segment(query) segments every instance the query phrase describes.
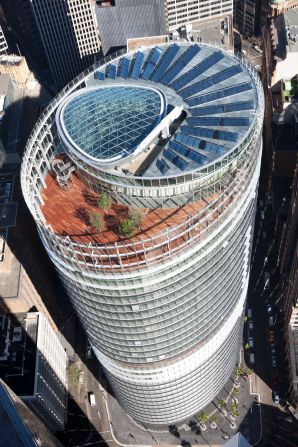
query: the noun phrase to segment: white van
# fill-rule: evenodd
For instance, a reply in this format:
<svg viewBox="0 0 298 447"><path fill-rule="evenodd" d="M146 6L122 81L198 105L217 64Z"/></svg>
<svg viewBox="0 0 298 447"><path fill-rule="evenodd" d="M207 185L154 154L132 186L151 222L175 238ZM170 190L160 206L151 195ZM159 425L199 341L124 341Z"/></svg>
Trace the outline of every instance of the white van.
<svg viewBox="0 0 298 447"><path fill-rule="evenodd" d="M93 392L89 392L88 395L89 402L91 406L95 406L96 404L96 402L95 397Z"/></svg>
<svg viewBox="0 0 298 447"><path fill-rule="evenodd" d="M254 353L250 353L249 357L249 361L251 365L254 365L255 363L255 357Z"/></svg>

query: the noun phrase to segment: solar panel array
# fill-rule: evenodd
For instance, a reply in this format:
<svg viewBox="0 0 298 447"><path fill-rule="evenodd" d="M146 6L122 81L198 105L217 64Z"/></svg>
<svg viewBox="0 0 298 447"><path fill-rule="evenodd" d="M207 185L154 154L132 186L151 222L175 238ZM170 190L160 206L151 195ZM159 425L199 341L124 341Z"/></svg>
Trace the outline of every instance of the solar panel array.
<svg viewBox="0 0 298 447"><path fill-rule="evenodd" d="M165 87L169 88L184 101L187 117L166 144L164 148L148 168L144 175L168 175L196 169L222 155L233 147L248 130L252 122L256 105L256 96L253 82L249 75L234 58L217 49L196 44L187 45L175 43L167 46L156 47L149 50L139 50L134 55L122 57L119 61L108 64L105 71L96 71L94 78L100 80L109 79L113 80L117 78L139 80L157 88L161 84L160 90L164 91ZM175 104L168 103L168 110L172 110Z"/></svg>

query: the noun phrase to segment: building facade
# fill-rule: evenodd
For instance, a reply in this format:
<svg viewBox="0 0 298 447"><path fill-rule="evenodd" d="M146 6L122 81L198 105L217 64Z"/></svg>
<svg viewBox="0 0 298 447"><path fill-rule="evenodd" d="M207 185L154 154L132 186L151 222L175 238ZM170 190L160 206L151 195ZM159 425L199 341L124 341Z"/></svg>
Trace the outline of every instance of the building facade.
<svg viewBox="0 0 298 447"><path fill-rule="evenodd" d="M183 25L190 24L194 22L198 22L207 21L211 19L227 16L233 14L233 0L186 0L181 2L180 0L165 0L169 29L174 30Z"/></svg>
<svg viewBox="0 0 298 447"><path fill-rule="evenodd" d="M62 445L46 427L10 388L0 379L0 420L1 418L0 432L2 445L9 447L62 447Z"/></svg>
<svg viewBox="0 0 298 447"><path fill-rule="evenodd" d="M66 370L68 361L67 356L56 334L42 313L35 312L30 312L21 314L0 314L1 335L5 341L1 347L0 356L1 375L8 385L49 429L53 431L63 430L66 419L67 401L67 376Z"/></svg>
<svg viewBox="0 0 298 447"><path fill-rule="evenodd" d="M31 0L31 6L43 46L54 81L57 87L61 88L82 71L92 64L100 51L100 43L95 18L94 6L91 0L73 0L57 1Z"/></svg>
<svg viewBox="0 0 298 447"><path fill-rule="evenodd" d="M234 0L234 24L238 31L243 35L253 35L257 36L261 35L261 31L262 27L266 24L266 19L268 15L269 11L269 1L265 0Z"/></svg>
<svg viewBox="0 0 298 447"><path fill-rule="evenodd" d="M247 62L217 48L204 45L175 43L119 54L90 68L72 83L53 101L37 123L28 143L22 167L21 180L24 195L46 249L57 269L92 345L123 408L136 419L157 424L170 423L194 414L212 400L228 380L238 360L248 279L262 143L263 95L259 77Z"/></svg>

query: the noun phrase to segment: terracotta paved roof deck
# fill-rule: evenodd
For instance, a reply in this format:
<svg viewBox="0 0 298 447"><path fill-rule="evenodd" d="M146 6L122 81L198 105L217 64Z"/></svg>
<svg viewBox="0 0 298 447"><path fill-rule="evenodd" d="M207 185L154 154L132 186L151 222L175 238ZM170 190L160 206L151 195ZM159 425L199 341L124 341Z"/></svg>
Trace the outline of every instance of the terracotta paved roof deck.
<svg viewBox="0 0 298 447"><path fill-rule="evenodd" d="M148 259L159 259L168 255L189 241L188 227L185 223L188 219L207 207L208 203L217 198L219 194L214 194L208 198L208 202L200 200L182 207L172 208L140 209L143 216L140 229L136 229L131 237L125 238L120 235L118 230L119 224L129 213L128 207L114 202L111 208L106 214L97 205L98 196L81 181L75 173L72 174L72 184L69 190L61 190L51 171L46 178L46 187L42 192L44 203L42 210L47 223L51 226L54 233L64 237L68 236L72 242L84 245L80 247L80 254L76 257L86 262L86 256L91 256L88 244L96 245L100 260L95 262L108 266L111 262L117 265L140 263L148 262ZM102 216L105 223L105 227L100 233L89 225L89 214L95 211ZM191 230L193 235L199 234L209 225L203 219L195 229ZM218 211L210 212L209 221L215 219L220 215ZM170 233L170 242L165 236L167 229ZM227 199L226 208L232 199ZM177 232L172 230L181 225ZM106 254L108 245L109 256ZM154 237L154 244L150 239ZM116 246L120 247L120 260L119 250ZM93 262L90 257L89 262Z"/></svg>

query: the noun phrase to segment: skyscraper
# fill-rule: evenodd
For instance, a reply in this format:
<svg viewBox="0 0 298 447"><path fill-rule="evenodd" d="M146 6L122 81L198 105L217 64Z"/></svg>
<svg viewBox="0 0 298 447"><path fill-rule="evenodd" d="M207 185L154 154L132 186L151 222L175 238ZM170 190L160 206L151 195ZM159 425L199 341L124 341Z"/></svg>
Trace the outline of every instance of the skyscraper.
<svg viewBox="0 0 298 447"><path fill-rule="evenodd" d="M40 118L28 142L23 161L21 179L24 197L35 220L42 240L63 281L95 352L103 366L119 401L126 411L139 420L157 424L170 423L194 414L212 400L228 380L238 360L248 279L262 143L263 95L259 76L245 61L217 48L204 45L175 43L119 54L82 74L55 99Z"/></svg>
<svg viewBox="0 0 298 447"><path fill-rule="evenodd" d="M233 11L233 0L187 0L183 2L179 0L167 0L165 1L167 12L169 28L172 30L182 25L189 24L194 22L207 21L211 19L218 18L223 16L232 15Z"/></svg>
<svg viewBox="0 0 298 447"><path fill-rule="evenodd" d="M77 75L83 70L93 63L100 50L100 44L96 24L94 12L94 5L91 4L91 0L31 0L31 5L37 26L52 75L57 87L61 88Z"/></svg>

